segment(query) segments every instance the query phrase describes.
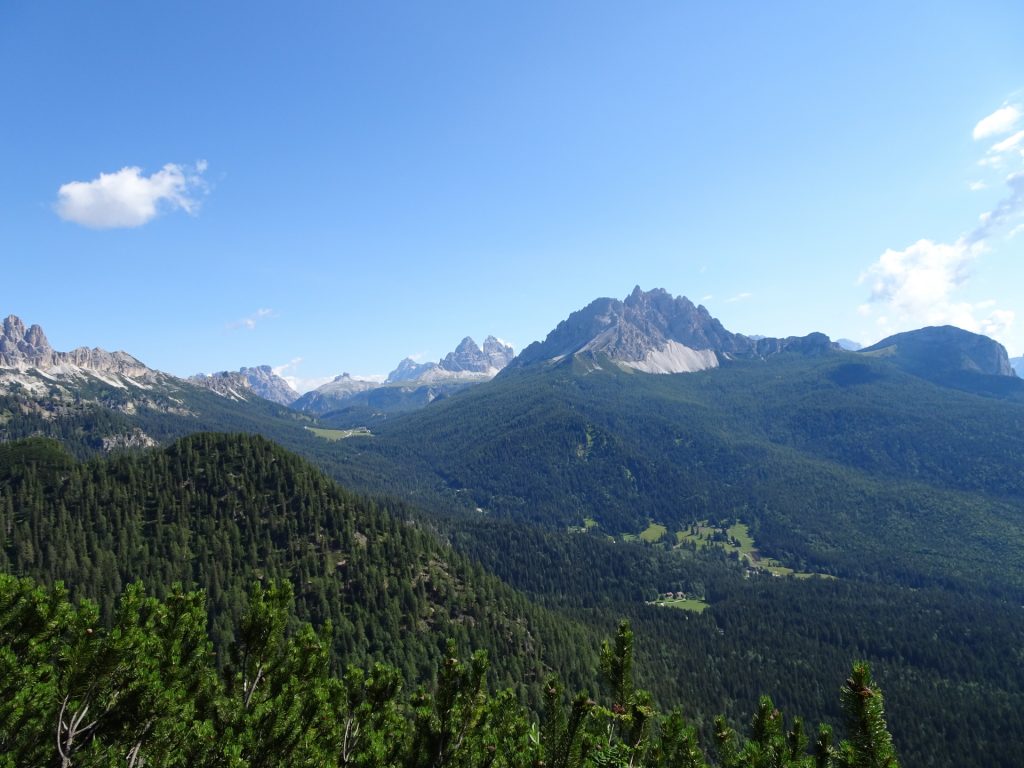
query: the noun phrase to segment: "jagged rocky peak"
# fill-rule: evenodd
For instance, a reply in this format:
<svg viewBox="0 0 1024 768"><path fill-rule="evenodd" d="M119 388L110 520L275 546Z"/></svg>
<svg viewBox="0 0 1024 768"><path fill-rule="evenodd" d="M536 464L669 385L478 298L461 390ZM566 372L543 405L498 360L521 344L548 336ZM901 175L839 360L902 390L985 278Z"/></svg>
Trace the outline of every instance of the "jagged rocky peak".
<svg viewBox="0 0 1024 768"><path fill-rule="evenodd" d="M683 296L674 297L662 288L644 292L638 285L624 301L602 297L571 315L551 332L544 341L531 344L512 363L512 368L562 360L567 357L582 355L596 360L603 356L621 367L652 373L690 372L716 367L726 359L763 357L785 351L814 352L826 351L836 347L821 333L798 339L751 338L730 332L702 306L698 306Z"/></svg>
<svg viewBox="0 0 1024 768"><path fill-rule="evenodd" d="M134 379L149 379L160 375L132 356L122 351L110 352L97 348L80 347L67 352L59 352L52 349L42 328L37 324L27 328L20 318L12 314L3 321L3 332L0 336L0 367L24 371L34 369L56 375L73 375L83 372L102 374L114 374Z"/></svg>
<svg viewBox="0 0 1024 768"><path fill-rule="evenodd" d="M449 353L438 362L418 363L411 358L406 358L387 376L387 383L392 384L412 382L435 382L453 379L466 380L482 380L489 379L506 366L514 357L514 349L494 336L488 336L482 348L468 335L459 344L454 351Z"/></svg>
<svg viewBox="0 0 1024 768"><path fill-rule="evenodd" d="M11 314L3 321L3 333L0 337L0 362L6 367L15 367L18 361L24 361L34 366L50 364L53 352L42 328L38 325L33 325L27 329L22 320L18 316Z"/></svg>
<svg viewBox="0 0 1024 768"><path fill-rule="evenodd" d="M467 335L459 344L454 351L445 356L440 363L440 367L446 370L455 372L462 371L475 371L479 369L483 356L483 352L473 339Z"/></svg>
<svg viewBox="0 0 1024 768"><path fill-rule="evenodd" d="M507 366L515 356L512 346L499 339L494 336L488 336L483 344L482 351L487 360L490 367L495 369L500 370Z"/></svg>
<svg viewBox="0 0 1024 768"><path fill-rule="evenodd" d="M437 365L433 363L422 364L416 362L412 357L405 357L387 377L387 382L390 383L415 380L421 373Z"/></svg>
<svg viewBox="0 0 1024 768"><path fill-rule="evenodd" d="M462 372L485 373L500 370L511 360L512 354L511 347L503 344L494 337L490 335L485 342L483 350L472 338L467 336L460 343L453 352L449 353L439 364L440 368L452 372Z"/></svg>
<svg viewBox="0 0 1024 768"><path fill-rule="evenodd" d="M282 405L288 405L300 396L286 380L274 372L273 368L267 364L255 367L243 367L239 371L245 378L254 392L263 398Z"/></svg>
<svg viewBox="0 0 1024 768"><path fill-rule="evenodd" d="M267 400L288 406L300 396L284 379L277 375L268 364L254 367L243 367L236 371L223 371L208 375L198 374L189 378L189 381L226 396L246 400L246 394L250 392Z"/></svg>

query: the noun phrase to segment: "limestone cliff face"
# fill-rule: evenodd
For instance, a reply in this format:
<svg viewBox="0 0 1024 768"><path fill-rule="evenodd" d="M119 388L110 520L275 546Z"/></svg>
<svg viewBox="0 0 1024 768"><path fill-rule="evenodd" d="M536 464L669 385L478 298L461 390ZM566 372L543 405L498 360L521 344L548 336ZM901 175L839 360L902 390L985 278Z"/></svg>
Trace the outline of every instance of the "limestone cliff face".
<svg viewBox="0 0 1024 768"><path fill-rule="evenodd" d="M223 371L208 375L198 374L187 379L192 383L199 385L226 396L246 399L247 394L250 393L281 405L288 406L299 398L299 394L267 364L254 367L243 367L236 371Z"/></svg>
<svg viewBox="0 0 1024 768"><path fill-rule="evenodd" d="M26 329L21 319L11 314L4 320L0 343L0 368L26 371L33 369L56 375L66 375L78 373L88 373L113 375L141 381L147 381L164 376L123 351L110 352L97 348L80 347L67 352L59 352L52 349L40 325L32 325Z"/></svg>
<svg viewBox="0 0 1024 768"><path fill-rule="evenodd" d="M512 368L557 361L574 354L590 358L605 357L622 367L653 373L691 372L715 367L727 359L761 358L789 351L811 354L827 352L839 348L822 334L782 339L766 338L755 339L729 331L702 306L695 305L685 297L674 297L661 288L645 292L638 287L623 301L603 297L572 314L552 331L544 341L531 344L511 364Z"/></svg>
<svg viewBox="0 0 1024 768"><path fill-rule="evenodd" d="M388 384L418 382L429 383L447 380L483 380L491 378L506 366L514 357L514 351L512 347L493 336L488 336L481 349L472 338L467 336L459 344L454 351L449 353L437 363L417 363L410 358L404 359L389 375L387 379Z"/></svg>

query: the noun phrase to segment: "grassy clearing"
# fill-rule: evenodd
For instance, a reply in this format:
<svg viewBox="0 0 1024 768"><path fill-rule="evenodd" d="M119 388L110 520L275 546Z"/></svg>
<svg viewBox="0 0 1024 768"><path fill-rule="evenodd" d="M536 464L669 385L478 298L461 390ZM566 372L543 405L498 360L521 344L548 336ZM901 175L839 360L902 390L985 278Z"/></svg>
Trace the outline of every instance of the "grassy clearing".
<svg viewBox="0 0 1024 768"><path fill-rule="evenodd" d="M316 428L307 426L306 429L312 432L318 437L331 441L336 441L353 437L362 436L372 436L372 433L366 427L360 427L352 429L336 429Z"/></svg>
<svg viewBox="0 0 1024 768"><path fill-rule="evenodd" d="M648 604L664 607L668 607L680 609L698 613L701 613L709 607L709 604L700 599L690 598L684 598L682 599L659 599L651 602Z"/></svg>
<svg viewBox="0 0 1024 768"><path fill-rule="evenodd" d="M749 569L764 571L776 576L793 576L799 578L808 578L819 574L797 572L790 568L771 558L762 557L757 549L753 538L746 524L737 522L726 528L710 525L708 521L702 521L693 525L689 529L676 532L677 545L688 543L699 549L715 545L730 554L734 553Z"/></svg>
<svg viewBox="0 0 1024 768"><path fill-rule="evenodd" d="M747 525L742 523L736 523L727 529L727 533L730 539L737 541L741 552L749 552L754 551L754 540L750 533Z"/></svg>
<svg viewBox="0 0 1024 768"><path fill-rule="evenodd" d="M667 532L667 527L658 523L650 522L649 527L639 534L639 538L644 541L651 543L655 543L663 538Z"/></svg>

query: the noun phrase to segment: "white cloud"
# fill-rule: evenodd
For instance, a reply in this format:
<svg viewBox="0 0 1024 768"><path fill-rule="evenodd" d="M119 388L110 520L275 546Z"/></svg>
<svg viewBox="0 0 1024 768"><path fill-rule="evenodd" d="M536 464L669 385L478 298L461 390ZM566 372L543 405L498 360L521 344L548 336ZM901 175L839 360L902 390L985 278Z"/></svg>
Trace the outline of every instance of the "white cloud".
<svg viewBox="0 0 1024 768"><path fill-rule="evenodd" d="M226 329L231 330L242 328L250 331L255 329L258 322L264 319L269 318L276 317L275 313L272 309L266 308L260 308L255 312L248 316L227 324Z"/></svg>
<svg viewBox="0 0 1024 768"><path fill-rule="evenodd" d="M922 239L902 250L886 250L860 277L860 283L870 285L870 300L856 309L862 318L872 317L879 330L887 334L927 325L951 324L1005 342L1016 317L1014 311L999 308L997 300L966 300L964 294L972 264L981 254L1024 231L1024 171L1018 169L1004 177L1008 192L992 209L980 214L974 227L951 244ZM992 145L978 164L992 170L1019 168L1016 150L1024 157L1024 130L1018 130L1007 138ZM1024 106L1018 104L1006 104L977 123L973 133L975 139L1014 132L1024 114ZM972 191L989 188L990 182L977 180L967 184Z"/></svg>
<svg viewBox="0 0 1024 768"><path fill-rule="evenodd" d="M979 121L974 128L972 136L976 140L1009 132L1015 125L1022 115L1020 107L1016 105L1006 105Z"/></svg>
<svg viewBox="0 0 1024 768"><path fill-rule="evenodd" d="M200 205L194 194L208 191L202 175L207 169L207 161L201 160L193 166L183 166L170 163L149 176L144 176L138 166L125 167L113 173L101 173L98 178L88 182L72 181L59 187L55 210L61 218L94 229L127 228L140 226L150 221L163 210L181 209L191 214L197 213Z"/></svg>
<svg viewBox="0 0 1024 768"><path fill-rule="evenodd" d="M888 304L904 312L923 314L929 307L945 300L967 277L969 263L977 256L979 248L970 248L961 241L951 245L923 239L901 251L887 249L879 258L860 278L861 283L871 283L871 302Z"/></svg>
<svg viewBox="0 0 1024 768"><path fill-rule="evenodd" d="M271 369L274 374L278 376L284 377L285 372L296 367L303 361L303 357L295 357L287 363L272 367Z"/></svg>
<svg viewBox="0 0 1024 768"><path fill-rule="evenodd" d="M731 297L726 300L728 303L732 303L745 300L751 298L753 294L749 292L742 292Z"/></svg>
<svg viewBox="0 0 1024 768"><path fill-rule="evenodd" d="M993 145L989 150L990 153L1004 153L1024 146L1024 129Z"/></svg>
<svg viewBox="0 0 1024 768"><path fill-rule="evenodd" d="M872 266L861 275L860 282L870 284L870 305L861 305L857 312L866 317L876 305L884 313L875 321L880 330L887 335L898 331L930 325L951 325L997 338L1005 335L1015 319L1011 310L996 309L994 300L971 303L960 299L957 294L969 276L970 265L984 250L984 243L963 238L951 244L922 239L901 251L886 250Z"/></svg>

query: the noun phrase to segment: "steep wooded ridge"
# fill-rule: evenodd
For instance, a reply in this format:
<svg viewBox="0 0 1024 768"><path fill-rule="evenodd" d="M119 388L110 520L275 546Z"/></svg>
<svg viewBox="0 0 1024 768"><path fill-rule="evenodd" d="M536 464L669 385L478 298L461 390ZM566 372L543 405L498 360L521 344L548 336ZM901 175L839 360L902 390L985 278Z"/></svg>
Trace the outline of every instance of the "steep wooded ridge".
<svg viewBox="0 0 1024 768"><path fill-rule="evenodd" d="M1019 566L1024 560L1021 508L1024 486L1018 463L1024 454L1024 404L943 388L906 373L884 359L835 352L823 358L786 354L765 362L735 363L717 370L674 376L636 375L613 369L581 372L575 362L506 374L484 387L378 428L374 438L339 445L339 472L351 471L350 483L365 482L358 470L375 462L392 468L378 473L408 480L410 493L425 487L445 490L492 515L557 527L582 526L589 517L607 534L640 533L653 520L676 532L699 520L734 518L749 524L763 548L799 568L848 577L883 577L914 585L968 584L1006 594L1018 594L1024 583Z"/></svg>
<svg viewBox="0 0 1024 768"><path fill-rule="evenodd" d="M568 652L585 637L566 620L556 620L468 562L415 523L401 506L383 505L350 495L302 460L259 436L198 434L145 454L78 463L51 442L36 439L0 446L0 530L8 533L0 555L0 570L33 576L47 583L65 581L74 597L95 599L105 622L113 620L115 600L124 586L139 579L162 597L174 582L207 590L214 645L222 660L247 601L246 596L254 580L290 582L295 593L295 616L318 625L333 624L335 657L353 663L386 660L400 668L410 680L425 679L439 662L448 638L457 639L463 648L490 650L499 679L515 671L518 685L535 686L553 668L578 682L577 673L592 660Z"/></svg>

